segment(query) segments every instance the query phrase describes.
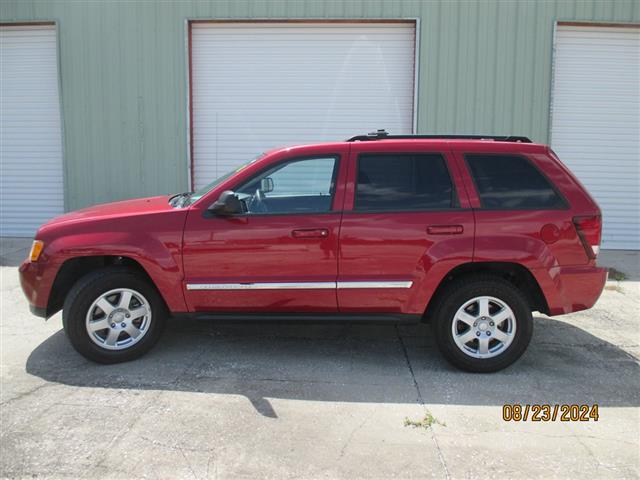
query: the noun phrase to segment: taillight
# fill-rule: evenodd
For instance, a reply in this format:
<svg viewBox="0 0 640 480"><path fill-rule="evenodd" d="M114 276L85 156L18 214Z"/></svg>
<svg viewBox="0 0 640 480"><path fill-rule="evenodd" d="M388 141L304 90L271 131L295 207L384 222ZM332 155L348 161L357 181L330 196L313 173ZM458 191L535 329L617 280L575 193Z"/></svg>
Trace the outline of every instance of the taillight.
<svg viewBox="0 0 640 480"><path fill-rule="evenodd" d="M598 253L601 240L602 226L602 219L600 215L593 216L578 216L573 218L573 222L587 254L590 259L595 259Z"/></svg>

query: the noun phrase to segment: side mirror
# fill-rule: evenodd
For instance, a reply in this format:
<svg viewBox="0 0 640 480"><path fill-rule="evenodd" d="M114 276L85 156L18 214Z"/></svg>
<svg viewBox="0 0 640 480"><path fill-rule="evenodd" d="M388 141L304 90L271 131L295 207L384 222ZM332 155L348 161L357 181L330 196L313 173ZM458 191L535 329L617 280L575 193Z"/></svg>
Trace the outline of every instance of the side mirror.
<svg viewBox="0 0 640 480"><path fill-rule="evenodd" d="M217 215L224 216L230 216L245 213L244 204L233 191L224 191L219 198L210 208L211 211Z"/></svg>
<svg viewBox="0 0 640 480"><path fill-rule="evenodd" d="M266 177L262 179L261 178L260 186L260 190L264 193L268 193L273 191L274 189L274 183L272 178L270 177Z"/></svg>

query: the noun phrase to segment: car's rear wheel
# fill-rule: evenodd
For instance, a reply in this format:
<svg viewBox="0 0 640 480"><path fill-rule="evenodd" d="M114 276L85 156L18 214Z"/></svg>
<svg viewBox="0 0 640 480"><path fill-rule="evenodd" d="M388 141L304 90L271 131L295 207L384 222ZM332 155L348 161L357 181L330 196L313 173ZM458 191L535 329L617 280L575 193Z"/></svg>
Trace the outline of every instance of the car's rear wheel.
<svg viewBox="0 0 640 480"><path fill-rule="evenodd" d="M471 372L491 372L500 370L512 364L524 353L532 337L533 323L531 311L525 296L517 287L500 277L479 275L463 278L450 284L438 297L433 312L433 327L438 347L446 358L457 367Z"/></svg>
<svg viewBox="0 0 640 480"><path fill-rule="evenodd" d="M66 298L63 310L63 323L65 331L75 349L86 358L101 363L114 363L132 360L146 353L157 341L162 333L167 315L167 310L162 299L154 287L141 275L130 269L122 267L110 267L87 275L79 280Z"/></svg>

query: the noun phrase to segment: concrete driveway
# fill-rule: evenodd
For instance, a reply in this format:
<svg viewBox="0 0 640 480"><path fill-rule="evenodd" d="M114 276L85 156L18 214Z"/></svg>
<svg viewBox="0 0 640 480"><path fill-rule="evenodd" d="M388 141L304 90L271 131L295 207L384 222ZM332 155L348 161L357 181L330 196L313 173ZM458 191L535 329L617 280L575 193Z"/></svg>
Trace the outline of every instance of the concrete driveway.
<svg viewBox="0 0 640 480"><path fill-rule="evenodd" d="M143 360L112 366L91 364L73 351L61 328L60 313L47 322L30 315L18 283L16 264L26 255L26 242L3 240L1 276L1 397L0 476L10 478L38 477L65 478L397 478L640 478L640 258L637 253L604 253L600 262L626 272L628 280L610 283L595 309L554 319L537 316L533 341L522 359L506 371L488 375L461 373L442 360L425 327L322 325L227 325L173 320L160 343ZM599 404L598 422L504 422L501 415L504 403L535 404ZM405 420L421 421L427 413L435 417L431 427L405 426Z"/></svg>

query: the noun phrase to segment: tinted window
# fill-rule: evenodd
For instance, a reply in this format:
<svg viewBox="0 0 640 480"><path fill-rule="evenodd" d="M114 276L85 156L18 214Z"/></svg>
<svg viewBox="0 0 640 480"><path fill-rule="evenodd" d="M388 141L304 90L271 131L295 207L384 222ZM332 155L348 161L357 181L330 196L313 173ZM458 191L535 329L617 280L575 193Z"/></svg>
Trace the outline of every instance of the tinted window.
<svg viewBox="0 0 640 480"><path fill-rule="evenodd" d="M258 175L235 191L246 204L248 213L257 214L279 214L311 212L325 212L331 210L337 162L336 158L328 157L324 158L298 159L283 163Z"/></svg>
<svg viewBox="0 0 640 480"><path fill-rule="evenodd" d="M547 179L525 158L520 156L496 155L466 155L466 159L480 196L482 207L487 208L507 209L556 208L563 207L564 203L552 187Z"/></svg>
<svg viewBox="0 0 640 480"><path fill-rule="evenodd" d="M376 211L391 211L445 209L455 207L454 192L451 180L443 156L436 154L418 154L414 155L392 154L366 154L360 156L358 160L358 172L356 192L355 209L361 211L371 210Z"/></svg>

